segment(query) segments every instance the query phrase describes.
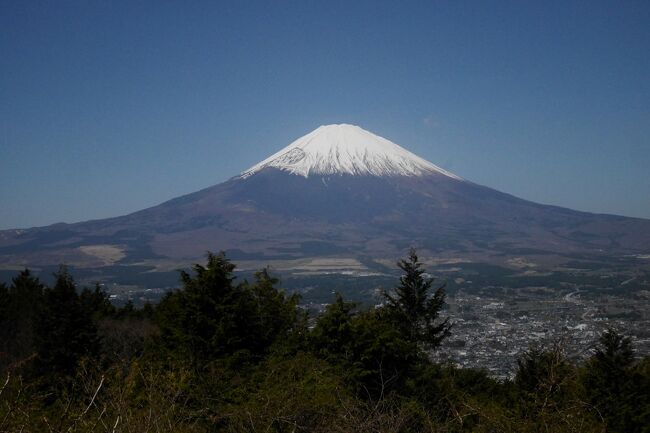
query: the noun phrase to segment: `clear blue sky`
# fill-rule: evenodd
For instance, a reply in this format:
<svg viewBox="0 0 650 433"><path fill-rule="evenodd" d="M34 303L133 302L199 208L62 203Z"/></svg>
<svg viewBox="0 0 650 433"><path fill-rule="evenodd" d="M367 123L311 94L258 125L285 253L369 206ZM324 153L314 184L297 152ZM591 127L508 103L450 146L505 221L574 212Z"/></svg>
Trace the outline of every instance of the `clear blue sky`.
<svg viewBox="0 0 650 433"><path fill-rule="evenodd" d="M650 1L437 2L321 1L268 2L234 1L51 1L3 0L0 7L0 228L25 227L121 215L224 181L323 123L354 123L376 133L465 178L531 200L584 210L650 218Z"/></svg>

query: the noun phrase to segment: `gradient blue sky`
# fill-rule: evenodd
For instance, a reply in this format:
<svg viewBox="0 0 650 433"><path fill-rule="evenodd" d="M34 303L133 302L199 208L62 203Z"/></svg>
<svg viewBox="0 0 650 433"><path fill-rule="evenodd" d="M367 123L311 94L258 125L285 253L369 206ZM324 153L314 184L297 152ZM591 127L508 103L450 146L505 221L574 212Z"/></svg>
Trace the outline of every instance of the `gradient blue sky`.
<svg viewBox="0 0 650 433"><path fill-rule="evenodd" d="M0 228L23 227L115 216L144 208L228 179L321 124L352 123L383 136L462 177L530 200L584 210L650 218L650 1L637 1L389 2L369 1L218 2L164 1L58 1L40 2L3 0L0 9Z"/></svg>

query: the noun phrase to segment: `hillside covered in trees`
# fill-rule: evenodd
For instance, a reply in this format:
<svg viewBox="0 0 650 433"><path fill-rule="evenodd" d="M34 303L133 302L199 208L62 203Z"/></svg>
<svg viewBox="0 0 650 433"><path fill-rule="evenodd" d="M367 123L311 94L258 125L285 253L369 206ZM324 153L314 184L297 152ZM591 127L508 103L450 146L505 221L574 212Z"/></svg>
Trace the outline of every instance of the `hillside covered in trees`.
<svg viewBox="0 0 650 433"><path fill-rule="evenodd" d="M60 270L52 287L45 286L27 270L19 273L9 286L0 286L0 431L15 432L605 432L650 432L650 357L636 358L630 339L611 329L599 337L587 361L577 364L565 357L561 344L531 348L519 358L515 379L503 382L492 379L485 372L431 362L432 351L445 351L444 341L454 328L441 314L445 294L426 275L414 251L398 264L404 272L397 286L385 294L383 306L366 310L338 296L321 316L311 317L298 305L298 296L285 293L267 269L257 272L253 281L237 281L233 275L235 266L222 254L209 254L205 265L195 265L192 273L181 273L182 289L168 293L159 304L137 309L131 304L116 309L99 287L79 289L66 269Z"/></svg>

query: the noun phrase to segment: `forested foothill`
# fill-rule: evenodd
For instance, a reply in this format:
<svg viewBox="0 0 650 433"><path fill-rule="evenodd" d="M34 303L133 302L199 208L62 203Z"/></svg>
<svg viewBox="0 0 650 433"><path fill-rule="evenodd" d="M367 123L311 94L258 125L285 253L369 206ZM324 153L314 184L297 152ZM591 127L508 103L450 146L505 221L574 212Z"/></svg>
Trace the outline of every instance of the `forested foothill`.
<svg viewBox="0 0 650 433"><path fill-rule="evenodd" d="M321 316L311 317L299 305L299 296L285 293L267 269L260 270L252 281L238 281L233 274L235 267L224 254L209 254L205 265L196 264L191 272L181 272L181 288L167 294L159 304L136 308L130 303L117 309L99 287L80 289L64 267L56 274L54 285L46 286L27 270L18 273L9 284L0 286L0 432L622 432L650 432L650 357L636 357L630 338L612 329L599 336L585 362L574 362L565 356L561 343L532 347L517 360L518 367L513 380L497 381L483 371L432 362L432 353L445 351L445 340L455 330L442 311L446 294L426 274L414 251L398 263L403 273L395 289L385 292L382 305L368 309L337 296Z"/></svg>

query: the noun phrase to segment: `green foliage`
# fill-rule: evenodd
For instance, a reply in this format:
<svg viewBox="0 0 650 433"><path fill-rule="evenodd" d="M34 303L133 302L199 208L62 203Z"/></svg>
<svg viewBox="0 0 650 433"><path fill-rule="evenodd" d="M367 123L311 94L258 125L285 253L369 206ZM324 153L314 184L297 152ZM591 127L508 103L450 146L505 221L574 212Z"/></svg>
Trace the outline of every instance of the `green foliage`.
<svg viewBox="0 0 650 433"><path fill-rule="evenodd" d="M16 277L9 288L0 284L0 330L3 348L0 369L0 432L116 432L121 431L184 432L480 432L650 432L650 357L636 360L630 339L611 331L602 335L591 359L579 366L567 359L560 344L547 348L532 347L520 357L515 381L498 382L484 372L431 362L429 354L449 332L449 324L438 317L445 296L441 288L431 294L432 281L426 277L414 252L400 264L405 274L384 307L364 310L338 296L314 322L298 309L298 297L284 294L266 268L256 274L253 282L236 282L233 276L234 266L223 254L209 255L206 266L196 265L192 274L181 273L183 288L168 295L159 305L136 309L132 302L115 309L99 287L77 291L73 278L62 268L53 287L45 287L26 270Z"/></svg>
<svg viewBox="0 0 650 433"><path fill-rule="evenodd" d="M108 297L98 284L93 289L85 288L84 287L79 295L79 300L83 310L90 312L91 316L96 320L115 315L116 311L115 307L110 302Z"/></svg>
<svg viewBox="0 0 650 433"><path fill-rule="evenodd" d="M622 335L611 329L602 334L593 355L585 366L582 378L584 388L590 402L606 422L609 430L613 432L650 432L650 377L647 370L643 368L643 363L635 366L635 356L630 338Z"/></svg>
<svg viewBox="0 0 650 433"><path fill-rule="evenodd" d="M0 283L0 324L7 325L7 321L9 314L9 303L10 297L8 287L4 283Z"/></svg>
<svg viewBox="0 0 650 433"><path fill-rule="evenodd" d="M10 296L9 291L6 285L0 282L0 367L9 363L9 355L10 351L9 344L11 335L8 331L10 324L11 313L10 306Z"/></svg>
<svg viewBox="0 0 650 433"><path fill-rule="evenodd" d="M288 297L276 289L277 280L271 277L266 270L257 273L255 283L234 284L233 271L235 267L223 254L216 255L209 253L207 266L194 265L194 277L183 271L181 275L184 289L169 294L161 302L157 310L157 322L161 331L161 336L169 348L175 351L179 348L187 355L198 361L229 356L236 362L240 360L255 359L265 354L277 339L287 339L298 319L297 307L298 297L292 296Z"/></svg>
<svg viewBox="0 0 650 433"><path fill-rule="evenodd" d="M536 395L541 393L546 396L550 395L554 395L562 391L562 386L566 379L572 374L572 370L571 366L565 357L562 347L558 343L549 350L536 346L532 347L517 360L518 367L515 378L515 382L522 393L526 395Z"/></svg>
<svg viewBox="0 0 650 433"><path fill-rule="evenodd" d="M403 387L405 383L419 365L427 363L425 350L436 348L451 330L447 319L438 323L439 313L444 304L444 289L440 287L430 294L433 280L424 276L424 271L415 251L411 250L408 259L402 260L397 264L404 272L393 294L385 293L386 307L359 312L355 304L345 302L339 294L334 304L330 305L318 319L310 337L311 349L319 356L341 367L350 381L374 398Z"/></svg>
<svg viewBox="0 0 650 433"><path fill-rule="evenodd" d="M300 351L292 358L282 358L272 357L257 366L243 385L238 397L225 407L222 423L232 431L312 432L317 431L325 432L330 430L333 421L344 416L345 406L353 403L353 398L346 390L340 378L328 364Z"/></svg>
<svg viewBox="0 0 650 433"><path fill-rule="evenodd" d="M558 343L549 348L545 349L536 346L532 347L517 360L518 367L514 382L517 388L518 396L517 415L527 421L547 425L559 415L567 417L575 416L574 409L576 408L572 402L575 397L577 386L577 372L575 368L566 358L562 345Z"/></svg>
<svg viewBox="0 0 650 433"><path fill-rule="evenodd" d="M464 409L463 424L472 424L472 418L476 416L465 406L471 401L472 406L481 407L498 402L507 407L512 405L513 400L511 394L511 383L501 383L489 377L484 370L458 369L452 365L442 365L430 363L422 363L403 389L411 396L420 403L432 413L432 417L441 423L455 421Z"/></svg>
<svg viewBox="0 0 650 433"><path fill-rule="evenodd" d="M13 279L10 288L3 287L0 291L0 353L0 367L18 367L33 358L35 351L36 327L37 321L43 313L44 308L43 295L44 287L37 278L33 277L29 270L23 270Z"/></svg>
<svg viewBox="0 0 650 433"><path fill-rule="evenodd" d="M635 365L632 370L632 383L634 383L634 397L629 400L635 401L635 406L632 415L633 422L637 427L637 431L644 433L650 433L650 356L646 356Z"/></svg>
<svg viewBox="0 0 650 433"><path fill-rule="evenodd" d="M245 284L245 289L249 291L252 295L254 310L250 319L250 324L255 330L260 352L273 345L281 345L283 350L291 350L300 346L306 331L306 316L298 311L299 296L295 294L288 296L282 291L277 288L279 280L270 275L267 268L255 273L255 282L251 284Z"/></svg>
<svg viewBox="0 0 650 433"><path fill-rule="evenodd" d="M451 326L447 319L438 322L439 313L444 304L445 295L444 286L438 288L431 294L434 279L425 277L425 271L415 252L412 248L407 259L400 260L397 265L405 272L400 278L400 283L395 289L393 294L385 293L387 318L389 318L393 326L400 331L402 335L407 341L420 344L427 350L433 349L439 346L443 339L449 335Z"/></svg>
<svg viewBox="0 0 650 433"><path fill-rule="evenodd" d="M340 294L337 293L335 302L327 306L325 312L319 316L313 329L310 334L310 346L315 354L319 357L332 362L336 364L349 361L352 354L346 348L353 339L352 323L357 305L351 302L345 302Z"/></svg>
<svg viewBox="0 0 650 433"><path fill-rule="evenodd" d="M72 277L64 267L55 275L56 279L54 287L45 289L43 295L44 308L41 315L38 319L36 329L36 350L38 354L35 367L38 374L51 377L57 375L70 376L74 374L77 365L82 358L88 356L94 356L98 355L99 343L96 326L92 318L95 311L85 308L76 290L76 286Z"/></svg>
<svg viewBox="0 0 650 433"><path fill-rule="evenodd" d="M195 277L183 271L181 275L183 290L171 293L161 301L158 310L158 322L163 340L171 347L184 349L191 356L197 359L202 359L229 354L246 348L248 312L252 310L252 300L236 286L232 284L233 279L232 272L235 266L227 260L223 254L217 255L209 254L207 266L194 265Z"/></svg>
<svg viewBox="0 0 650 433"><path fill-rule="evenodd" d="M390 325L377 310L355 312L355 304L346 302L338 295L336 302L328 307L318 319L310 335L310 345L315 354L340 367L349 382L360 388L361 392L376 397L383 395L398 386L419 358L419 351L414 343L404 340L399 331Z"/></svg>

